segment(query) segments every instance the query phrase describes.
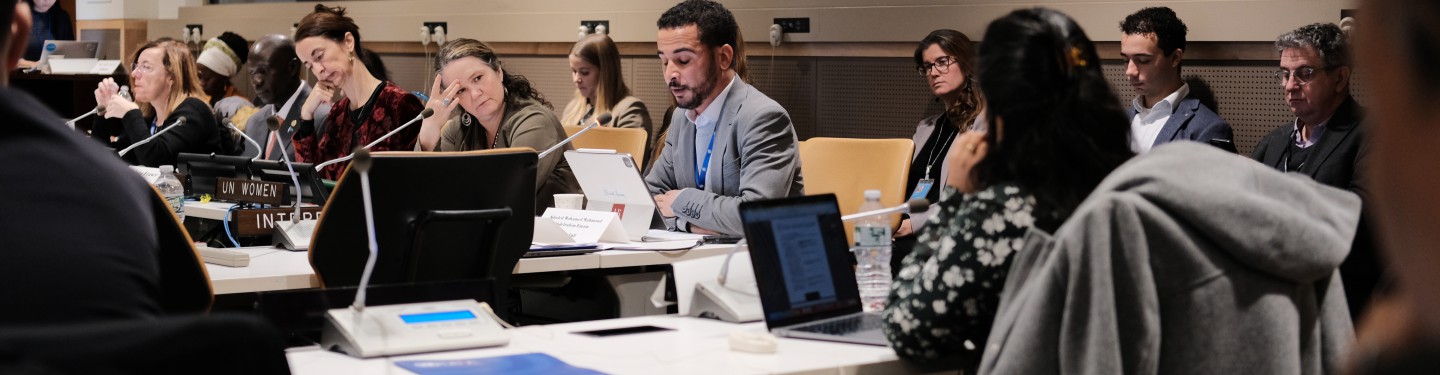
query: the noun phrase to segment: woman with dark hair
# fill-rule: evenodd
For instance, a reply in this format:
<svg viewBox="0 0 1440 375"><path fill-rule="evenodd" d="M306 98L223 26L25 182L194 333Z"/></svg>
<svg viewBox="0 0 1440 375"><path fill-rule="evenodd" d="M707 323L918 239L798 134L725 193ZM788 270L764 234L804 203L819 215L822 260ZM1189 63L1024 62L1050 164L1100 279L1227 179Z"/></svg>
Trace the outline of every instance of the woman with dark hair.
<svg viewBox="0 0 1440 375"><path fill-rule="evenodd" d="M569 57L572 79L577 87L575 95L562 113L562 124L583 126L600 114L611 113L614 119L608 126L624 128L636 128L644 130L647 134L645 149L647 155L657 140L657 130L652 127L652 121L644 102L632 95L624 80L618 48L609 37L601 34L592 34L580 40L573 48ZM634 155L637 161L643 159L645 155Z"/></svg>
<svg viewBox="0 0 1440 375"><path fill-rule="evenodd" d="M142 45L132 59L130 76L133 89L134 102L120 94L120 86L112 79L108 78L99 83L94 95L97 102L104 105L104 112L94 120L91 137L119 151L174 125L179 119L184 118L187 124L166 132L126 154L124 158L128 163L153 167L175 164L179 153L209 154L218 153L231 146L222 137L222 133L201 85L196 64L188 48L178 40L163 38Z"/></svg>
<svg viewBox="0 0 1440 375"><path fill-rule="evenodd" d="M539 151L551 148L567 137L565 132L548 101L523 76L508 74L491 46L473 39L459 38L447 42L436 54L437 74L427 106L437 113L423 121L419 139L420 149L439 151L461 151L519 147L526 147ZM537 212L551 206L554 194L580 193L579 186L562 152L554 152L539 160L537 168L536 203ZM573 146L565 145L563 150L572 150Z"/></svg>
<svg viewBox="0 0 1440 375"><path fill-rule="evenodd" d="M420 100L391 82L377 78L366 64L373 53L363 47L358 27L345 13L345 8L316 5L314 12L301 19L295 34L297 58L317 77L318 82L301 109L301 116L293 137L294 150L300 160L319 163L348 155L355 148L367 145L419 115L423 108ZM413 150L420 130L412 126L371 147L371 151ZM339 179L349 162L342 162L327 167L320 172L322 179ZM314 113L320 105L330 105L330 111L317 135ZM337 88L343 96L338 102L330 103Z"/></svg>
<svg viewBox="0 0 1440 375"><path fill-rule="evenodd" d="M20 67L31 67L37 63L42 53L44 42L48 40L76 40L74 24L70 14L60 6L56 0L23 0L31 6L32 26L30 32L30 37Z"/></svg>
<svg viewBox="0 0 1440 375"><path fill-rule="evenodd" d="M931 202L931 209L939 206L940 186L947 178L945 157L957 136L973 127L984 129L983 120L980 116L986 104L977 83L971 78L975 74L976 52L974 45L966 35L958 31L943 29L933 31L920 42L913 55L917 72L923 77L938 101L944 105L944 111L924 119L918 124L913 139L915 146L906 191L910 192L910 199L923 198ZM915 245L915 233L924 226L931 212L927 211L905 215L895 233L895 242L891 259L892 270L899 270L899 264Z"/></svg>
<svg viewBox="0 0 1440 375"><path fill-rule="evenodd" d="M1129 122L1102 74L1094 46L1078 25L1061 13L1043 9L1019 10L990 24L979 55L978 80L987 103L988 131L962 134L947 157L948 174L939 209L921 233L916 251L904 260L884 312L886 333L898 355L923 361L958 356L970 370L977 367L1000 301L1000 293L1015 253L1024 247L1024 235L1031 227L1053 232L1108 173L1134 155L1128 146Z"/></svg>

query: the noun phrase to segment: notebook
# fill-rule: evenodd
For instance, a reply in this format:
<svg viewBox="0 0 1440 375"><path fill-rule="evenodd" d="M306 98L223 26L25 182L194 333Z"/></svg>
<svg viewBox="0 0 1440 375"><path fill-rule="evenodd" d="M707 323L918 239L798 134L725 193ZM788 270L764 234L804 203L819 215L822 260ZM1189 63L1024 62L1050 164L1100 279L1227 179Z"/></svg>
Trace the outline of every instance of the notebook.
<svg viewBox="0 0 1440 375"><path fill-rule="evenodd" d="M848 245L837 201L833 194L818 195L741 203L740 211L765 320L770 332L778 336L886 346L880 314L863 312Z"/></svg>

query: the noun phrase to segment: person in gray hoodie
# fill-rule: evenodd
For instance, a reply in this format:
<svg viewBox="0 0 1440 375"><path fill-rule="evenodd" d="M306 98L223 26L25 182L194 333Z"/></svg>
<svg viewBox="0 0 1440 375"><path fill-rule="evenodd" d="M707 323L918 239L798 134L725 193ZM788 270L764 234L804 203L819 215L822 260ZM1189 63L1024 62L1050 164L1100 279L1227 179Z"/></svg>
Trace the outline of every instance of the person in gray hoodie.
<svg viewBox="0 0 1440 375"><path fill-rule="evenodd" d="M980 368L979 374L1338 374L1339 358L1355 339L1338 268L1347 255L1360 215L1360 198L1353 193L1320 184L1304 176L1282 173L1242 157L1198 143L1181 142L1163 145L1113 171L1053 235L1032 229L1013 266Z"/></svg>

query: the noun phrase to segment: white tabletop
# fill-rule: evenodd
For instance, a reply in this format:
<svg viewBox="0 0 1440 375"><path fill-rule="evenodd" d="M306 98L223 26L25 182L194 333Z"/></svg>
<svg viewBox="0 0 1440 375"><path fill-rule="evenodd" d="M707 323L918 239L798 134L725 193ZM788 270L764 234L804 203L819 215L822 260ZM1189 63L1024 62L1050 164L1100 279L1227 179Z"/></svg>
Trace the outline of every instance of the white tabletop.
<svg viewBox="0 0 1440 375"><path fill-rule="evenodd" d="M215 294L222 294L297 289L320 287L319 281L310 265L307 252L295 252L267 247L250 247L235 249L251 254L251 259L248 267L230 267L206 263ZM609 250L589 254L521 259L514 269L515 274L667 264L681 260L726 254L732 245L707 245L691 250L662 252Z"/></svg>
<svg viewBox="0 0 1440 375"><path fill-rule="evenodd" d="M758 354L732 351L729 347L729 333L733 331L764 331L764 323L736 324L704 319L674 316L649 316L541 326L529 326L512 330L511 343L502 347L361 360L341 354L310 348L293 349L287 356L293 374L375 374L408 373L392 363L403 360L465 359L535 352L543 352L574 366L615 374L726 374L749 373L902 373L910 371L888 347L779 338L777 354ZM651 325L675 330L598 338L575 334L571 332L638 326Z"/></svg>

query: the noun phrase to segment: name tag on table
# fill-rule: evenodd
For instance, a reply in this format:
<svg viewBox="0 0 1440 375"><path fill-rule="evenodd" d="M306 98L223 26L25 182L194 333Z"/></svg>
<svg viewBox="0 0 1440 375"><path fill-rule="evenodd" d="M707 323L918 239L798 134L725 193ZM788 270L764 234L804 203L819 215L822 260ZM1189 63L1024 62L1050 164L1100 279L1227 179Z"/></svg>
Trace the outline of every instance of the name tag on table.
<svg viewBox="0 0 1440 375"><path fill-rule="evenodd" d="M596 243L600 242L623 243L629 243L627 235L616 213L607 211L595 211L548 208L542 216L554 222L564 231L572 237L574 242L583 243Z"/></svg>
<svg viewBox="0 0 1440 375"><path fill-rule="evenodd" d="M225 200L276 205L282 204L284 194L288 194L287 186L281 183L242 179L236 179L221 177L217 177L215 191L217 199Z"/></svg>
<svg viewBox="0 0 1440 375"><path fill-rule="evenodd" d="M293 206L283 208L259 209L240 209L235 211L236 236L264 236L274 234L277 223L289 221L296 215ZM319 219L322 207L302 207L300 217L303 220Z"/></svg>

